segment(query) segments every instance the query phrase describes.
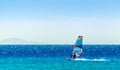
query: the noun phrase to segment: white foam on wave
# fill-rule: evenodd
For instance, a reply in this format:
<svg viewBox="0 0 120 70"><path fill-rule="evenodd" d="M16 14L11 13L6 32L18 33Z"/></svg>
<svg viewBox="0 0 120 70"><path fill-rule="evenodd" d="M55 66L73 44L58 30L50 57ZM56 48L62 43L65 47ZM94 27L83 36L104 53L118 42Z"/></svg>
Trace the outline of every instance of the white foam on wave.
<svg viewBox="0 0 120 70"><path fill-rule="evenodd" d="M110 61L108 60L103 58L97 59L93 59L81 58L77 58L73 60L78 61Z"/></svg>

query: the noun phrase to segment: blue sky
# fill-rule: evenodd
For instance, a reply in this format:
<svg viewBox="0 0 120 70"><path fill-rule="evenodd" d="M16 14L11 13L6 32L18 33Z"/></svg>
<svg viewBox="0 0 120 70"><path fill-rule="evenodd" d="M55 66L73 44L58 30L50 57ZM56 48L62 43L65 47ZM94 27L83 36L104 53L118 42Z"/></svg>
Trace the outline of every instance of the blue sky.
<svg viewBox="0 0 120 70"><path fill-rule="evenodd" d="M0 0L0 40L2 40L8 38L17 38L27 40L40 42L42 44L73 44L75 41L78 35L83 35L84 37L84 44L119 44L120 42L120 27L119 29L120 23L120 1L118 0Z"/></svg>

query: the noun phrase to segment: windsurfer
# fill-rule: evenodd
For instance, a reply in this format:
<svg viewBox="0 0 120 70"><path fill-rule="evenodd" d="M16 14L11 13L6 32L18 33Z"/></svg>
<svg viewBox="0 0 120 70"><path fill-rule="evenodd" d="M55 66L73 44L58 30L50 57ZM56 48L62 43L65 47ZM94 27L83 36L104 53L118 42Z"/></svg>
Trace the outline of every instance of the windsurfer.
<svg viewBox="0 0 120 70"><path fill-rule="evenodd" d="M82 54L82 42L83 36L79 36L74 46L71 58L74 59L77 57L75 56L81 56Z"/></svg>

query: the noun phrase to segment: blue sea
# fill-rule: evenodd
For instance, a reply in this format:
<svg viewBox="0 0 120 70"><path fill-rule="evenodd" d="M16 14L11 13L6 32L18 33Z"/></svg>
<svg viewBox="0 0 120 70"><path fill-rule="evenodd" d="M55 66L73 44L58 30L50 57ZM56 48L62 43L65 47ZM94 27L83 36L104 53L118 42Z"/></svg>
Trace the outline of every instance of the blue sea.
<svg viewBox="0 0 120 70"><path fill-rule="evenodd" d="M71 58L71 54L73 46L74 45L0 45L0 70L120 70L120 45L84 45L83 48L83 54L80 58L84 59L82 60L69 60L70 56Z"/></svg>

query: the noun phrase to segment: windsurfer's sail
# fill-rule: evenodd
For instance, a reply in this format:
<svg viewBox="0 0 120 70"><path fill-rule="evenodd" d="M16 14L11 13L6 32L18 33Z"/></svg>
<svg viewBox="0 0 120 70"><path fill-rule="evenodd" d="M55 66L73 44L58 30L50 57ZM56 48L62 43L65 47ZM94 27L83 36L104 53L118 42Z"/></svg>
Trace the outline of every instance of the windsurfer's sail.
<svg viewBox="0 0 120 70"><path fill-rule="evenodd" d="M83 40L83 36L79 36L77 40L76 41L75 45L74 45L72 53L72 57L73 59L77 57L75 56L81 56L82 54L82 46Z"/></svg>

